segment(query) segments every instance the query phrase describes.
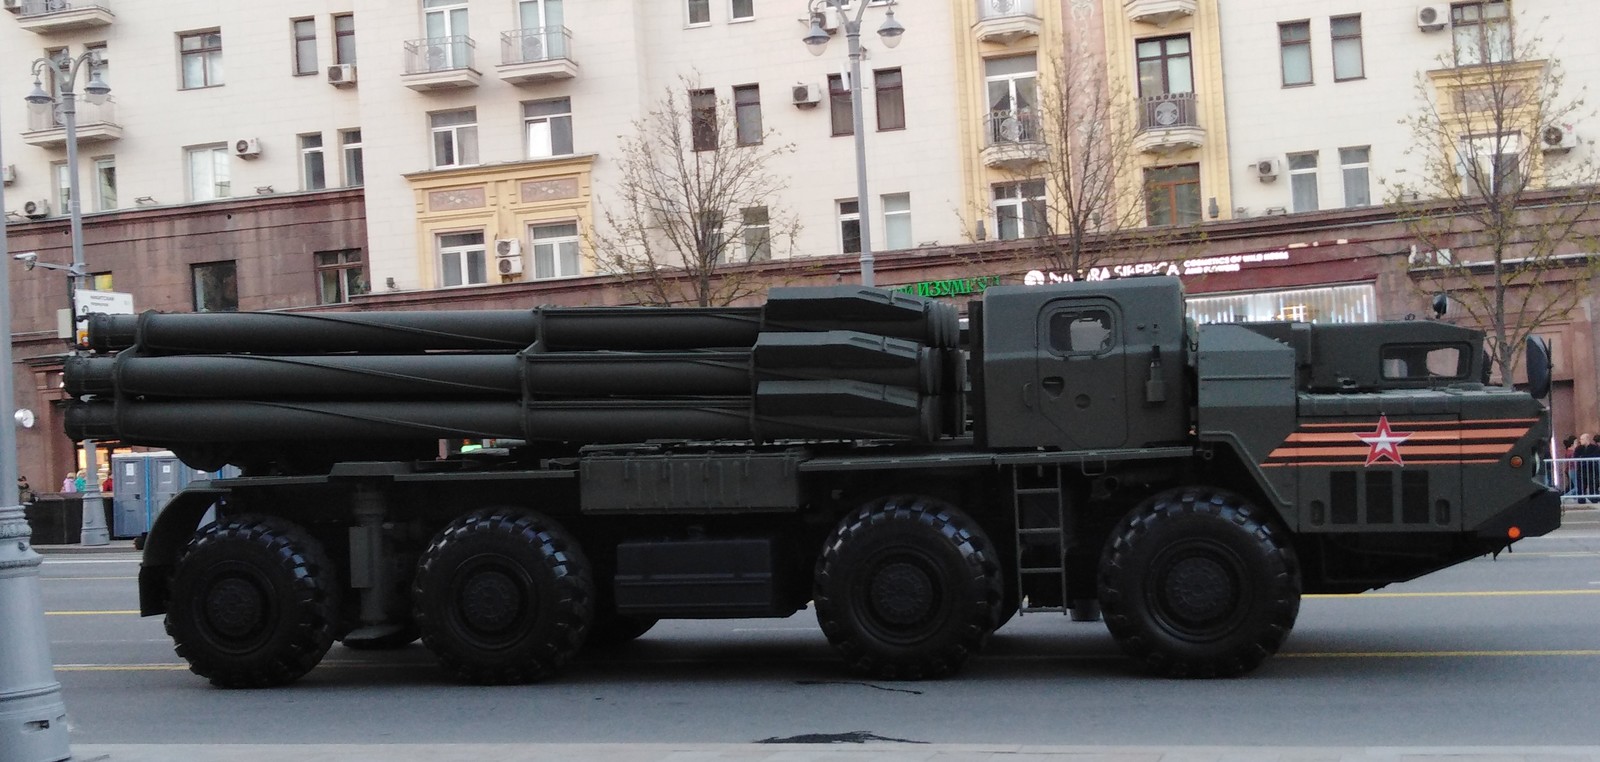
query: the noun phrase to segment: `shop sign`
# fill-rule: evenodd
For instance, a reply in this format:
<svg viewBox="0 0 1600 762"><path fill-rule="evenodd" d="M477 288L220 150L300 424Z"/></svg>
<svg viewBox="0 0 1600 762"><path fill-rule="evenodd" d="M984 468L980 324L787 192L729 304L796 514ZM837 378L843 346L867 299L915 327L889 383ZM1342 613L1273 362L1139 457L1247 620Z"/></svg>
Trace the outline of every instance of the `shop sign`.
<svg viewBox="0 0 1600 762"><path fill-rule="evenodd" d="M1082 279L1089 281L1099 281L1117 277L1128 277L1144 275L1166 275L1189 276L1217 273L1234 272L1256 265L1287 262L1290 258L1288 249L1197 258L1180 262L1162 261L1089 268ZM1079 279L1073 274L1033 269L1024 275L1024 285L1031 285L1069 282Z"/></svg>
<svg viewBox="0 0 1600 762"><path fill-rule="evenodd" d="M987 287L1001 284L1001 276L994 275L920 282L896 287L892 290L924 297L947 297L964 296L983 292Z"/></svg>

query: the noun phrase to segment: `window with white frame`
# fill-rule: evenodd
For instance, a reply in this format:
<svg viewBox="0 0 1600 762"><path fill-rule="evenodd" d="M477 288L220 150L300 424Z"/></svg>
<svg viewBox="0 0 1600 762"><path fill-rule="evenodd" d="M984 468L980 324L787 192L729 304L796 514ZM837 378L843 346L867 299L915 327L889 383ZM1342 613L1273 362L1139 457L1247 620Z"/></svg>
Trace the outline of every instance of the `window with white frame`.
<svg viewBox="0 0 1600 762"><path fill-rule="evenodd" d="M859 254L861 250L861 235L859 203L856 199L837 200L838 224L839 228L842 254Z"/></svg>
<svg viewBox="0 0 1600 762"><path fill-rule="evenodd" d="M745 258L749 261L764 261L772 258L769 211L766 206L745 208L741 211L742 223L741 235L744 247Z"/></svg>
<svg viewBox="0 0 1600 762"><path fill-rule="evenodd" d="M487 259L483 232L475 232L445 233L436 235L436 245L440 266L440 286L448 287L487 283Z"/></svg>
<svg viewBox="0 0 1600 762"><path fill-rule="evenodd" d="M710 0L686 0L687 24L691 26L710 24Z"/></svg>
<svg viewBox="0 0 1600 762"><path fill-rule="evenodd" d="M293 52L294 74L298 76L316 74L318 70L315 20L310 18L291 20L291 31L294 44Z"/></svg>
<svg viewBox="0 0 1600 762"><path fill-rule="evenodd" d="M1364 70L1361 15L1351 15L1330 18L1331 43L1333 56L1334 81L1342 81L1364 78Z"/></svg>
<svg viewBox="0 0 1600 762"><path fill-rule="evenodd" d="M1463 140L1461 159L1465 193L1487 196L1503 196L1516 193L1522 189L1521 146L1521 135L1507 133L1497 135L1470 137Z"/></svg>
<svg viewBox="0 0 1600 762"><path fill-rule="evenodd" d="M439 168L477 165L478 159L477 132L475 110L471 108L430 114L434 167Z"/></svg>
<svg viewBox="0 0 1600 762"><path fill-rule="evenodd" d="M691 136L694 151L702 151L715 150L719 143L719 131L717 115L718 106L714 90L710 89L696 89L689 91L689 103L691 110Z"/></svg>
<svg viewBox="0 0 1600 762"><path fill-rule="evenodd" d="M229 169L229 157L226 145L212 145L186 148L186 161L189 179L189 197L191 201L203 201L232 196Z"/></svg>
<svg viewBox="0 0 1600 762"><path fill-rule="evenodd" d="M100 211L118 209L115 157L98 157L93 160L93 171L95 183L95 191L96 209Z"/></svg>
<svg viewBox="0 0 1600 762"><path fill-rule="evenodd" d="M581 276L580 265L578 225L574 223L567 223L535 225L529 227L529 238L531 242L534 278L541 279Z"/></svg>
<svg viewBox="0 0 1600 762"><path fill-rule="evenodd" d="M1371 204L1370 173L1369 168L1370 146L1339 148L1345 207L1367 206Z"/></svg>
<svg viewBox="0 0 1600 762"><path fill-rule="evenodd" d="M759 86L752 84L733 87L737 141L739 145L755 145L761 143L763 138L763 130Z"/></svg>
<svg viewBox="0 0 1600 762"><path fill-rule="evenodd" d="M987 144L992 145L1035 141L1040 139L1037 88L1038 76L1036 55L1029 55L985 60L985 86L989 110Z"/></svg>
<svg viewBox="0 0 1600 762"><path fill-rule="evenodd" d="M1318 184L1318 154L1314 152L1288 154L1288 164L1292 205L1292 211L1297 212L1315 211L1319 209Z"/></svg>
<svg viewBox="0 0 1600 762"><path fill-rule="evenodd" d="M697 234L697 251L700 261L705 264L715 264L723 262L725 243L723 232L723 216L719 210L708 210L700 213Z"/></svg>
<svg viewBox="0 0 1600 762"><path fill-rule="evenodd" d="M895 194L884 194L881 198L882 202L886 250L912 248L910 193L897 193Z"/></svg>
<svg viewBox="0 0 1600 762"><path fill-rule="evenodd" d="M1313 78L1309 20L1279 23L1280 48L1282 83L1284 87L1312 84Z"/></svg>
<svg viewBox="0 0 1600 762"><path fill-rule="evenodd" d="M323 148L323 136L319 133L299 135L299 146L301 157L302 185L304 190L318 190L327 188L325 155Z"/></svg>
<svg viewBox="0 0 1600 762"><path fill-rule="evenodd" d="M573 154L573 131L570 98L560 98L527 102L523 103L523 112L528 158L540 158Z"/></svg>
<svg viewBox="0 0 1600 762"><path fill-rule="evenodd" d="M181 83L183 89L193 89L223 85L222 47L220 30L203 31L179 35L181 66Z"/></svg>
<svg viewBox="0 0 1600 762"><path fill-rule="evenodd" d="M425 71L444 71L469 67L470 63L468 8L466 0L423 0L424 10L424 28L427 39Z"/></svg>
<svg viewBox="0 0 1600 762"><path fill-rule="evenodd" d="M1486 2L1463 2L1454 4L1451 9L1455 62L1458 67L1513 60L1512 20L1509 9L1509 2L1505 0L1491 0Z"/></svg>
<svg viewBox="0 0 1600 762"><path fill-rule="evenodd" d="M70 213L71 191L71 176L66 162L51 162L51 172L53 184L55 207L54 211L58 214L66 215Z"/></svg>
<svg viewBox="0 0 1600 762"><path fill-rule="evenodd" d="M361 129L349 129L340 131L344 184L348 187L360 186L364 185L364 156Z"/></svg>
<svg viewBox="0 0 1600 762"><path fill-rule="evenodd" d="M876 98L876 113L877 129L881 131L905 129L906 119L902 74L901 68L874 70L874 91Z"/></svg>
<svg viewBox="0 0 1600 762"><path fill-rule="evenodd" d="M750 20L754 18L754 0L731 0L730 11L730 19L734 21Z"/></svg>
<svg viewBox="0 0 1600 762"><path fill-rule="evenodd" d="M563 0L522 0L518 3L519 31L521 38L521 62L528 62L563 58L567 56L564 28L564 13Z"/></svg>
<svg viewBox="0 0 1600 762"><path fill-rule="evenodd" d="M1045 213L1046 184L1042 179L1017 183L1005 183L992 186L993 210L996 223L996 235L1001 241L1038 236L1046 232Z"/></svg>

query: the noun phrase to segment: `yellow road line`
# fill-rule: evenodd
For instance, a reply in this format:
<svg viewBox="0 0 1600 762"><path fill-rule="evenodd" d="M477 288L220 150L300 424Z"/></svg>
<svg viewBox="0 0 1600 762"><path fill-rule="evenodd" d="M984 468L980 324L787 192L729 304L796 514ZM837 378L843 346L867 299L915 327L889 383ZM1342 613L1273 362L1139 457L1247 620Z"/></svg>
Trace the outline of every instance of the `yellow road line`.
<svg viewBox="0 0 1600 762"><path fill-rule="evenodd" d="M1281 652L1277 656L1287 658L1439 658L1482 657L1551 657L1556 656L1579 657L1591 657L1600 656L1600 649L1564 649L1550 650L1420 651L1339 652Z"/></svg>

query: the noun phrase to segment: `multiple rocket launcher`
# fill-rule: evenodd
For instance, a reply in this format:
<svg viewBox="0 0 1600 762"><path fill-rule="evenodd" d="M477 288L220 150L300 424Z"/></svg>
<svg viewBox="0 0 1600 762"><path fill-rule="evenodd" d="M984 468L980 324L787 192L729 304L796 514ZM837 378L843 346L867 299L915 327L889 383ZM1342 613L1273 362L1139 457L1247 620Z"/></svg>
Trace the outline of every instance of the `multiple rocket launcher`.
<svg viewBox="0 0 1600 762"><path fill-rule="evenodd" d="M91 316L88 343L100 354L68 359L65 388L74 399L65 416L68 436L155 446L213 445L330 440L353 442L487 438L591 444L679 440L875 439L926 442L963 432L965 372L956 308L898 292L840 285L822 289L774 289L766 305L752 308L544 307L525 310L323 313L188 313Z"/></svg>

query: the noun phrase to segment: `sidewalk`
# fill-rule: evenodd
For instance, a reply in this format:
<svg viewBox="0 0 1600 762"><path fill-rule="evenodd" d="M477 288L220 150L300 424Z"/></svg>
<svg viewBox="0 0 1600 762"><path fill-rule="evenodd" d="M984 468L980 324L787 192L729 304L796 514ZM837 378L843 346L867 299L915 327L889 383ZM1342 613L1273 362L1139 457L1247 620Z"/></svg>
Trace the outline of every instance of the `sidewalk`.
<svg viewBox="0 0 1600 762"><path fill-rule="evenodd" d="M79 745L72 748L75 762L284 762L521 762L527 760L558 760L562 762L851 762L976 762L987 760L1042 762L1349 762L1588 762L1600 759L1600 747L1114 747L935 744L867 742L859 744L426 744L404 745L359 744L255 745Z"/></svg>

